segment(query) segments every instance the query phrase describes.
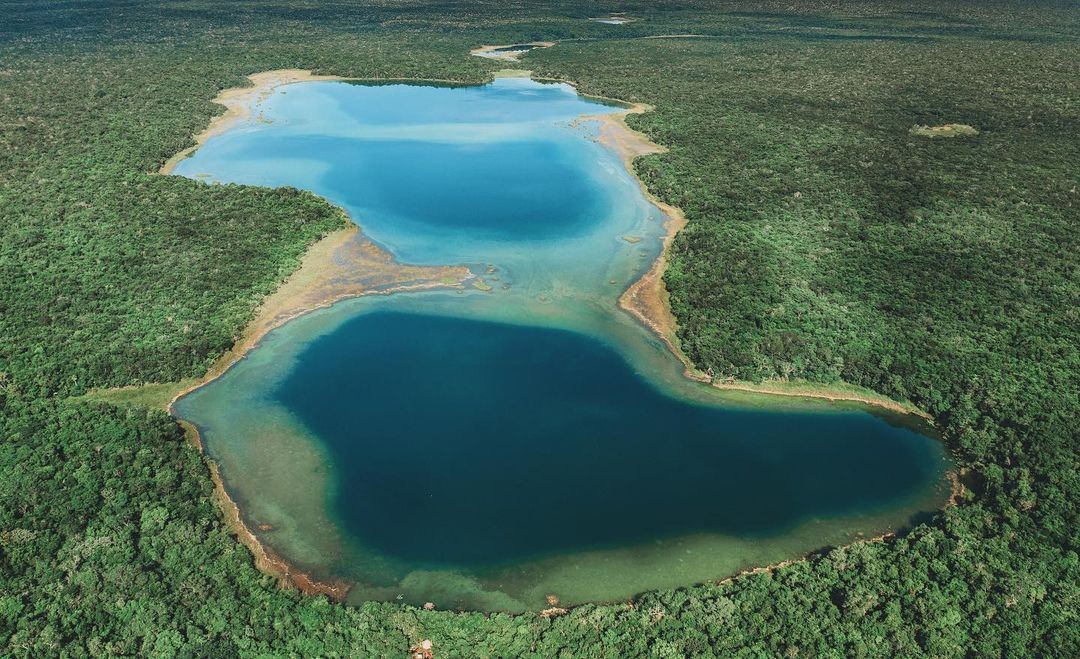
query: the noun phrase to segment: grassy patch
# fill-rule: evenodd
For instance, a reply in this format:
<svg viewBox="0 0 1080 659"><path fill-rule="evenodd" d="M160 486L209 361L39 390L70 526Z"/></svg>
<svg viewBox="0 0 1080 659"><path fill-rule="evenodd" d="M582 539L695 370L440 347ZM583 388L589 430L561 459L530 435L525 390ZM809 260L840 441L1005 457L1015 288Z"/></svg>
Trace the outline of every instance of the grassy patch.
<svg viewBox="0 0 1080 659"><path fill-rule="evenodd" d="M938 126L915 125L908 131L913 135L930 138L946 138L972 136L977 136L980 132L973 127L965 124L950 123Z"/></svg>
<svg viewBox="0 0 1080 659"><path fill-rule="evenodd" d="M173 399L182 392L195 384L197 380L193 378L177 382L165 383L154 383L108 389L97 389L91 390L78 398L86 400L104 402L123 407L143 407L166 410Z"/></svg>

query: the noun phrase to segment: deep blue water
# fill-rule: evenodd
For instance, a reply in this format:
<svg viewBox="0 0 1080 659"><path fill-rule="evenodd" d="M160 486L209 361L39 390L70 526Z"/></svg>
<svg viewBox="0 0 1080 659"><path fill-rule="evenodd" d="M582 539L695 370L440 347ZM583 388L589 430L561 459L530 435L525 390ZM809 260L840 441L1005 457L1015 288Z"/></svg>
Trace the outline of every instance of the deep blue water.
<svg viewBox="0 0 1080 659"><path fill-rule="evenodd" d="M504 78L480 87L306 83L281 87L252 107L252 119L210 140L174 171L206 181L306 188L343 207L371 238L408 263L471 264L484 285L474 290L364 298L300 318L272 332L222 377L177 401L176 412L197 425L244 517L273 549L308 571L354 580L353 596L497 610L542 608L553 591L566 603L621 599L646 589L684 585L897 526L942 502L946 462L941 443L862 409L809 401L733 398L682 377L682 365L654 335L616 307L617 298L660 252L663 219L615 154L597 142L596 128L575 121L578 116L616 111L580 97L568 86Z"/></svg>
<svg viewBox="0 0 1080 659"><path fill-rule="evenodd" d="M811 515L833 515L871 509L921 488L939 475L940 461L924 448L925 438L867 416L749 412L688 403L661 394L630 369L623 357L598 340L567 331L417 314L375 312L360 315L312 343L274 395L326 443L343 471L336 497L337 512L354 533L383 552L424 564L488 565L573 549L607 546L701 531L748 535L776 533Z"/></svg>

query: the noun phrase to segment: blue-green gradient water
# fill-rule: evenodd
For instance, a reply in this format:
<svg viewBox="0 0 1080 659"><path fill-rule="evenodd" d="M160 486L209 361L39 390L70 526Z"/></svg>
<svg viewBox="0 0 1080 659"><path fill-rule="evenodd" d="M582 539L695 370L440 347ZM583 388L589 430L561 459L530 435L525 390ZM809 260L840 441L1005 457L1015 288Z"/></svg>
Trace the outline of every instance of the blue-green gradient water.
<svg viewBox="0 0 1080 659"><path fill-rule="evenodd" d="M543 608L552 594L564 604L622 599L647 589L686 585L901 526L944 502L946 458L940 442L917 432L911 420L886 418L856 406L728 394L685 379L679 362L661 342L616 307L619 294L648 268L660 251L664 217L643 195L617 155L598 141L596 123L579 117L623 111L579 97L571 87L505 77L478 88L312 82L282 86L252 107L252 119L209 141L175 172L212 181L306 188L344 207L370 237L406 263L469 264L483 285L474 290L360 298L299 318L272 332L224 376L178 401L177 413L196 424L247 521L274 550L315 575L353 580L350 600L387 599L457 608L519 611Z"/></svg>

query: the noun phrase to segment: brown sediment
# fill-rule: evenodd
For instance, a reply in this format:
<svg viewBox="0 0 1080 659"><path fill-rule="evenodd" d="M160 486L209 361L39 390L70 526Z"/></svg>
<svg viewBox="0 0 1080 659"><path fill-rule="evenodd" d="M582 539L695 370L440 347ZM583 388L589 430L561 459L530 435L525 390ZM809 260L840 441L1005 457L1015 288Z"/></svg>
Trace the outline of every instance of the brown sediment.
<svg viewBox="0 0 1080 659"><path fill-rule="evenodd" d="M222 91L212 101L225 107L227 112L211 119L206 129L194 136L195 144L169 158L158 172L169 175L178 163L189 156L210 138L220 134L236 123L250 117L251 108L254 104L267 98L275 87L296 82L320 80L332 81L345 79L337 76L314 75L311 71L296 69L283 69L253 74L247 77L254 85L250 87L230 88Z"/></svg>
<svg viewBox="0 0 1080 659"><path fill-rule="evenodd" d="M265 299L233 348L216 361L202 378L176 395L170 403L169 408L182 396L218 378L258 343L269 331L313 310L328 306L339 300L370 294L388 294L399 291L441 288L458 288L472 275L462 266L448 267L410 266L397 263L392 256L368 240L354 226L330 234L309 248L299 269L272 294ZM295 567L260 540L244 521L237 505L226 489L215 461L207 459L213 482L215 495L230 529L253 554L257 568L278 579L281 585L295 587L307 594L323 594L339 601L343 601L352 584L343 580L322 581ZM179 420L199 450L203 448L197 429L187 422Z"/></svg>
<svg viewBox="0 0 1080 659"><path fill-rule="evenodd" d="M917 416L933 424L933 416L913 405L899 402L886 397L859 393L803 381L792 383L781 381L767 381L759 384L755 383L735 381L713 381L709 376L694 369L687 363L687 377L711 384L715 388L726 390L765 394L770 395L821 399L831 401L855 402L903 414Z"/></svg>
<svg viewBox="0 0 1080 659"><path fill-rule="evenodd" d="M458 266L411 266L397 263L392 256L367 239L354 226L330 234L309 248L299 269L272 294L265 299L235 345L212 365L204 377L177 394L169 404L169 412L180 397L218 378L255 346L265 334L295 318L343 299L365 295L440 288L461 288L464 281L472 276L466 267ZM352 584L344 580L322 581L295 567L265 544L246 524L237 505L227 491L216 462L207 458L217 500L230 529L252 553L258 569L276 578L282 586L293 586L307 594L321 594L343 602ZM196 427L179 419L197 449L203 452L203 446Z"/></svg>
<svg viewBox="0 0 1080 659"><path fill-rule="evenodd" d="M277 291L265 299L233 348L216 361L203 378L178 393L169 404L169 411L179 398L221 376L273 329L304 314L348 297L442 288L462 289L473 276L465 266L413 266L397 263L391 255L364 237L355 225L331 233L310 247L300 266ZM668 150L626 125L626 116L652 110L649 105L591 96L628 106L625 112L583 116L578 119L599 121L599 141L619 155L646 197L665 214L663 248L651 268L619 297L619 306L657 334L686 367L685 376L721 388L777 395L856 401L900 412L915 413L928 419L929 415L896 402L828 388L784 390L779 383L756 384L733 382L712 382L712 377L695 370L676 342L677 325L663 280L670 244L687 220L681 210L657 199L636 175L632 162L639 156L662 153ZM293 566L264 544L245 523L238 507L227 491L216 463L208 459L215 492L231 531L253 552L257 568L277 578L282 585L291 585L308 594L323 594L341 602L352 585L344 580L321 581ZM250 116L250 105L266 97L279 85L312 80L347 80L336 76L318 76L303 70L279 70L249 76L255 87L225 90L214 100L228 108L226 113L213 119L207 129L195 137L197 144L169 159L159 172L166 174L208 139ZM768 566L744 570L720 582L725 583L745 574L770 572L802 560L805 556ZM203 443L193 425L179 420L201 452ZM951 471L954 503L964 489ZM880 541L896 535L892 532L858 542ZM547 615L560 615L567 610L552 606ZM539 48L554 45L550 42L537 42ZM478 288L487 285L480 279L473 284Z"/></svg>
<svg viewBox="0 0 1080 659"><path fill-rule="evenodd" d="M344 601L352 584L343 580L320 580L293 566L270 549L253 533L243 519L239 507L228 493L220 474L217 463L207 458L206 462L210 471L212 481L214 486L212 495L222 511L227 528L253 555L256 568L278 580L280 587L294 587L309 595L324 595L338 602ZM183 420L177 419L188 439L199 451L204 452L200 434L195 426Z"/></svg>
<svg viewBox="0 0 1080 659"><path fill-rule="evenodd" d="M265 298L235 344L210 367L204 376L175 395L168 404L168 411L174 412L173 405L181 397L223 375L270 331L298 317L341 300L366 295L435 289L459 289L473 276L465 266L417 266L398 263L393 256L365 237L343 214L343 228L327 235L309 247L296 271L273 293ZM237 505L227 491L216 463L207 457L215 494L230 529L253 554L257 568L278 579L281 585L295 587L308 594L323 594L339 601L343 601L352 584L343 580L322 581L292 565L261 541L245 522ZM195 136L196 144L169 159L159 172L166 175L183 159L212 137L225 131L236 122L248 118L253 104L268 97L277 86L304 81L345 79L335 76L317 76L308 71L291 69L265 72L248 76L254 86L224 90L214 100L227 108L226 113L212 119L207 129ZM203 445L197 429L192 424L178 419L193 444L203 453Z"/></svg>
<svg viewBox="0 0 1080 659"><path fill-rule="evenodd" d="M713 377L698 370L682 351L677 342L677 321L671 309L669 294L662 279L667 266L670 246L675 236L687 223L683 210L657 199L636 174L633 163L638 156L665 153L668 149L651 141L649 137L629 127L626 122L626 116L652 111L652 106L642 103L631 103L604 97L590 97L629 106L625 113L586 115L578 119L599 122L600 130L598 140L620 156L626 168L634 177L646 198L666 215L662 250L650 269L640 278L629 286L619 299L619 306L653 331L683 363L685 377L720 389L772 395L855 402L905 414L913 414L933 423L932 416L910 404L901 403L885 397L822 385L800 382L794 385L783 381L770 381L759 384L736 381L714 381ZM573 85L572 81L558 80Z"/></svg>
<svg viewBox="0 0 1080 659"><path fill-rule="evenodd" d="M233 347L215 362L204 376L175 395L170 404L187 394L218 378L249 351L270 331L298 317L345 299L367 295L436 289L459 289L473 276L465 266L417 266L398 263L393 256L369 240L354 225L331 233L311 246L305 254L299 268L257 308L255 315Z"/></svg>
<svg viewBox="0 0 1080 659"><path fill-rule="evenodd" d="M224 132L237 122L250 118L253 105L268 98L275 88L292 83L315 81L361 81L366 80L374 82L431 82L457 84L465 84L464 81L451 79L351 78L333 75L318 75L309 70L297 69L281 69L252 74L247 77L253 86L247 87L229 88L221 91L212 101L226 107L226 112L211 119L206 129L194 136L195 144L179 152L167 160L158 172L160 174L170 174L179 162L188 157L209 139Z"/></svg>
<svg viewBox="0 0 1080 659"><path fill-rule="evenodd" d="M313 310L331 305L339 300L366 295L441 288L462 288L462 283L473 275L463 266L411 266L397 263L392 256L367 239L354 226L330 234L309 248L300 267L277 291L266 298L236 344L212 365L204 377L177 394L169 404L169 412L180 397L220 377L258 343L269 331ZM207 458L214 486L214 491L230 529L252 552L257 568L278 579L281 585L295 587L307 594L323 594L342 602L352 584L343 580L321 581L292 565L266 545L245 523L235 502L228 493L215 462ZM197 431L192 425L180 420L201 452L203 448Z"/></svg>
<svg viewBox="0 0 1080 659"><path fill-rule="evenodd" d="M735 573L716 582L719 585L726 585L741 577L756 574L772 573L804 560L812 554L808 554L795 558L782 561L769 565L750 568L746 568Z"/></svg>
<svg viewBox="0 0 1080 659"><path fill-rule="evenodd" d="M655 332L684 364L689 364L675 340L677 323L670 307L668 292L663 283L662 277L667 265L667 257L670 244L676 234L687 222L681 209L665 203L654 196L636 174L633 163L640 156L664 153L667 149L653 142L645 135L629 127L626 122L626 116L652 111L652 106L640 103L630 104L626 112L582 116L579 120L596 121L599 125L598 141L616 153L621 159L626 170L633 174L644 196L654 205L662 211L665 217L663 243L661 253L647 272L627 288L618 301L619 306ZM601 99L611 101L617 99Z"/></svg>
<svg viewBox="0 0 1080 659"><path fill-rule="evenodd" d="M169 405L170 410L177 399L219 377L271 330L297 317L347 298L369 295L442 288L460 288L472 275L465 266L417 266L398 263L393 256L365 237L356 225L342 212L342 229L332 232L309 247L300 265L276 291L264 299L234 346L217 360L204 376L175 395ZM207 129L195 136L195 145L171 158L159 172L166 175L183 159L212 137L225 131L236 122L248 118L253 104L265 99L279 86L305 81L341 81L349 78L320 75L302 69L283 69L248 75L253 87L225 89L213 100L227 108L226 113L212 119Z"/></svg>

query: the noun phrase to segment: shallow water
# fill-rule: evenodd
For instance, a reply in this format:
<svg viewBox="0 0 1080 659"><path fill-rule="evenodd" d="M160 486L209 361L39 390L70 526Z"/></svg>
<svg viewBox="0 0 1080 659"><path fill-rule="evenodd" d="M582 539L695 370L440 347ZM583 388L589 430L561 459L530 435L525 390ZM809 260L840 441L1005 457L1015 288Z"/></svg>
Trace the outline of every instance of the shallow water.
<svg viewBox="0 0 1080 659"><path fill-rule="evenodd" d="M272 332L226 375L177 402L177 413L196 424L247 520L273 549L316 575L356 581L349 600L386 599L453 607L518 611L543 608L550 593L565 604L622 599L646 589L690 584L900 526L945 501L947 461L940 443L914 431L912 422L873 414L858 406L721 393L681 377L681 366L661 342L616 307L617 297L660 253L663 215L645 199L617 156L596 141L596 126L577 116L621 111L579 97L567 85L543 85L527 79L501 79L478 88L309 82L281 87L254 107L251 120L207 142L175 172L212 181L294 186L312 190L345 208L371 238L406 262L438 264L466 263L493 289L362 298L302 317Z"/></svg>

